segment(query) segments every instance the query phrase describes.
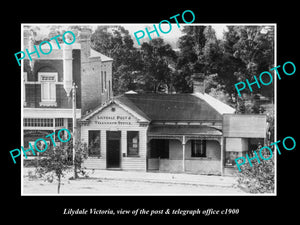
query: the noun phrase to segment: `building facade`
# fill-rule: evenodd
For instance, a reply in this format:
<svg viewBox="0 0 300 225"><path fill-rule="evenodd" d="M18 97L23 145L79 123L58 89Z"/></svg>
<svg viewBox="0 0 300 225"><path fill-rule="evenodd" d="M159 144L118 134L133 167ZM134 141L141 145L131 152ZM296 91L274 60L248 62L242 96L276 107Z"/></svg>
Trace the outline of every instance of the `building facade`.
<svg viewBox="0 0 300 225"><path fill-rule="evenodd" d="M81 141L87 143L94 151L84 163L84 167L96 169L114 169L148 171L177 172L220 175L231 170L234 165L234 159L245 154L250 149L256 149L259 143L263 144L266 134L266 115L240 115L234 114L235 110L229 106L206 94L201 82L194 82L194 93L188 94L140 94L131 92L111 99L110 101L81 118Z"/></svg>
<svg viewBox="0 0 300 225"><path fill-rule="evenodd" d="M206 94L203 82L193 75L193 86L194 92L186 94L151 94L130 92L114 97L112 91L112 59L90 48L90 40L91 32L87 30L82 30L72 45L65 46L61 43L61 49L53 48L51 54L45 55L40 54L39 58L32 55L33 60L23 59L23 145L25 149L37 139L58 131L62 128L68 128L72 133L73 121L72 98L71 87L74 82L76 86L76 104L77 134L80 141L88 145L88 157L83 166L89 169L102 169L171 172L222 175L234 167L234 160L250 150L255 150L260 145L264 144L266 136L266 115L235 115L235 109ZM24 48L32 52L33 47L29 29L24 29ZM52 142L49 138L48 145L51 149Z"/></svg>
<svg viewBox="0 0 300 225"><path fill-rule="evenodd" d="M29 147L29 143L33 144L37 138L43 138L47 135L58 131L62 128L68 128L72 133L73 125L72 95L71 88L74 82L76 86L76 119L80 120L81 116L108 100L112 95L112 59L90 48L89 40L91 33L87 30L83 30L76 39L76 42L71 45L60 44L61 49L56 48L55 40L52 46L53 48L51 53L47 55L40 54L40 58L36 55L32 55L32 61L24 58L23 67L23 144L25 149ZM29 29L24 26L24 49L33 52L33 46L32 35ZM47 143L52 146L50 138ZM32 152L27 152L29 156Z"/></svg>

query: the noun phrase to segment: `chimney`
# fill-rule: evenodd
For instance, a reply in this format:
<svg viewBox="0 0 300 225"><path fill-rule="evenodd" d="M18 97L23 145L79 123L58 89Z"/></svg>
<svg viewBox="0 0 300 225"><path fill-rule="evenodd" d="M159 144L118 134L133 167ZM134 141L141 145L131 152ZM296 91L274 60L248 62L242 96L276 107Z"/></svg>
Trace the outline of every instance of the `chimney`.
<svg viewBox="0 0 300 225"><path fill-rule="evenodd" d="M85 63L90 55L90 40L92 32L90 28L86 27L82 29L79 34L78 41L80 43L81 47L81 61Z"/></svg>
<svg viewBox="0 0 300 225"><path fill-rule="evenodd" d="M190 77L192 78L193 88L193 93L200 93L204 94L205 92L205 88L204 73L195 73Z"/></svg>

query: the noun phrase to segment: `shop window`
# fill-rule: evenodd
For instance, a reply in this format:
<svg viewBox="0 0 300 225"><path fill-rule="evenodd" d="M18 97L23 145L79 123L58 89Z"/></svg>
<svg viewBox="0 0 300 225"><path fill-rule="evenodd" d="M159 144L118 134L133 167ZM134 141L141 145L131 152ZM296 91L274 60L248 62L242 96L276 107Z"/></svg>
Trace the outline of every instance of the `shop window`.
<svg viewBox="0 0 300 225"><path fill-rule="evenodd" d="M228 166L234 166L235 164L235 159L241 156L239 153L240 152L227 151L225 157L225 165Z"/></svg>
<svg viewBox="0 0 300 225"><path fill-rule="evenodd" d="M264 141L264 139L262 138L248 138L248 149L250 153L253 153L253 151L258 150L263 147Z"/></svg>
<svg viewBox="0 0 300 225"><path fill-rule="evenodd" d="M206 140L192 140L191 143L191 157L206 157Z"/></svg>
<svg viewBox="0 0 300 225"><path fill-rule="evenodd" d="M100 131L98 130L96 131L89 131L88 134L88 140L89 146L88 151L88 155L94 157L99 157L101 156L100 139Z"/></svg>
<svg viewBox="0 0 300 225"><path fill-rule="evenodd" d="M24 149L28 150L30 148L30 144L29 146L30 143L35 153L35 155L34 155L32 151L27 151L26 154L27 156L43 156L47 155L47 154L52 147L51 146L50 141L46 141L47 145L47 149L46 146L46 145L44 141L40 140L41 141L36 142L36 146L40 151L38 151L35 147L35 141L29 141L28 143L28 147ZM45 147L46 149L44 152ZM40 152L41 150L43 152Z"/></svg>
<svg viewBox="0 0 300 225"><path fill-rule="evenodd" d="M73 132L73 118L68 118L68 123L67 121L68 125L68 130L71 132Z"/></svg>
<svg viewBox="0 0 300 225"><path fill-rule="evenodd" d="M139 132L137 131L127 131L127 155L130 156L138 156L139 154Z"/></svg>

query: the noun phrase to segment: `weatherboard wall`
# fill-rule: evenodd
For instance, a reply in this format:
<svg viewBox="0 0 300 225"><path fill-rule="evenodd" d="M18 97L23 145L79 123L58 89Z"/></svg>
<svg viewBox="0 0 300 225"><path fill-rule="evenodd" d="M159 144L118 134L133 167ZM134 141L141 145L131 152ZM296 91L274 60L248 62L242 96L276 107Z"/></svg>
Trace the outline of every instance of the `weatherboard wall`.
<svg viewBox="0 0 300 225"><path fill-rule="evenodd" d="M100 130L101 157L89 157L85 161L83 166L90 169L106 169L107 167L106 159L107 153L107 131L121 131L120 150L120 169L125 170L133 170L146 171L147 130L147 126L141 126L137 118L133 115L126 111L122 108L115 104L112 104L104 109L100 112L94 115L89 119L88 123L81 125L81 141L88 144L89 136L89 130ZM127 154L127 131L139 131L139 152L138 156L130 157Z"/></svg>

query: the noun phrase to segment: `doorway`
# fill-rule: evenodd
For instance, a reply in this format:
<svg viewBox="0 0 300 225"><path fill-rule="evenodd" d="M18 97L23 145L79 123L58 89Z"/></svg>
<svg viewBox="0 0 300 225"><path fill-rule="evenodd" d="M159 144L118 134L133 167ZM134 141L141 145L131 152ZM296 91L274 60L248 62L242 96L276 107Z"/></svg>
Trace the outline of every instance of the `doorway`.
<svg viewBox="0 0 300 225"><path fill-rule="evenodd" d="M121 131L107 131L107 141L106 160L107 168L120 168L121 158L120 144L121 142Z"/></svg>

